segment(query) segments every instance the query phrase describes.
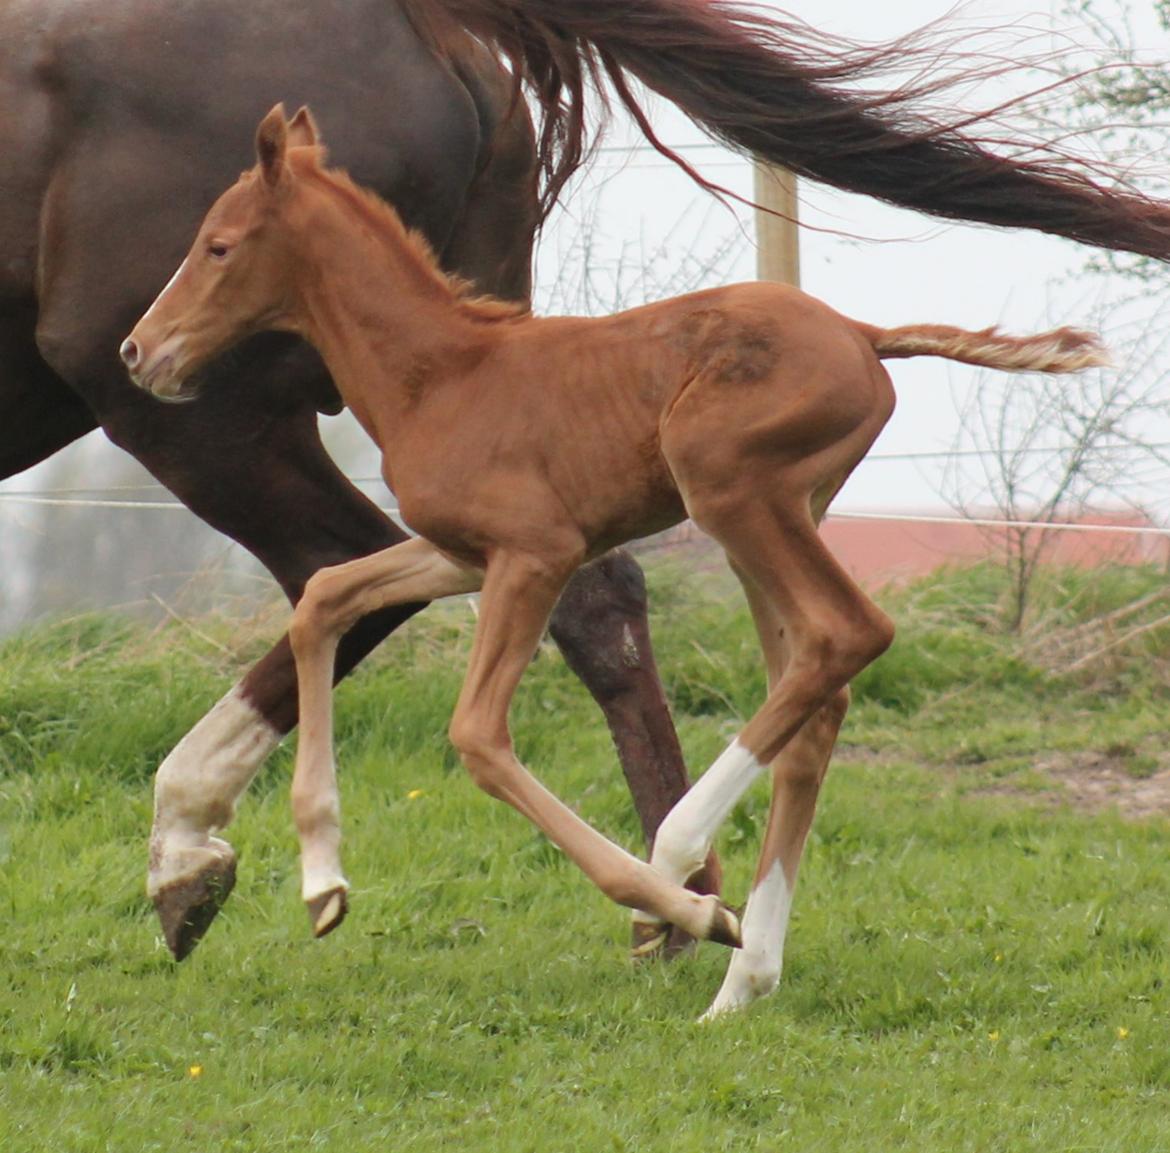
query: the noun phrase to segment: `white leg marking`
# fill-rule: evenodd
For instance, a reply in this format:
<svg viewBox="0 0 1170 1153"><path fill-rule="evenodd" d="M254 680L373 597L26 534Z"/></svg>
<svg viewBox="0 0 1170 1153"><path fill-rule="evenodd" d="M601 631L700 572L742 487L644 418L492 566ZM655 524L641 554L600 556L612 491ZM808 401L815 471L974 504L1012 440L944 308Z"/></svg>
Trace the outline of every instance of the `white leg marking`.
<svg viewBox="0 0 1170 1153"><path fill-rule="evenodd" d="M159 767L155 782L155 805L148 893L153 897L164 884L190 876L206 863L209 856L231 856L230 846L209 833L230 823L237 801L265 758L279 742L282 736L245 697L237 684L185 736Z"/></svg>
<svg viewBox="0 0 1170 1153"><path fill-rule="evenodd" d="M773 991L779 982L782 968L783 952L793 893L778 859L751 894L742 920L743 948L733 953L724 981L715 1000L700 1020L709 1020L729 1011L739 1008Z"/></svg>
<svg viewBox="0 0 1170 1153"><path fill-rule="evenodd" d="M736 739L707 771L675 805L660 826L655 838L651 864L656 870L676 884L684 884L704 863L716 833L742 795L765 769L750 751ZM632 916L635 921L655 923L659 919L636 909Z"/></svg>
<svg viewBox="0 0 1170 1153"><path fill-rule="evenodd" d="M683 883L703 865L715 835L743 794L765 769L748 749L735 740L708 770L676 804L662 823L656 835L652 859L653 866L676 883Z"/></svg>

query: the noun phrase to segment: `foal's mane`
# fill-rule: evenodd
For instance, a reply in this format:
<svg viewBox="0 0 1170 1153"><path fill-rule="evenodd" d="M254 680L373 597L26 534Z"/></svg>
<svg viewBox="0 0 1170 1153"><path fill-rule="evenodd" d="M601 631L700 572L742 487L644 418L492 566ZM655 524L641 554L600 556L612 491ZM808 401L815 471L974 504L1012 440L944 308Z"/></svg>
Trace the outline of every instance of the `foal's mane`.
<svg viewBox="0 0 1170 1153"><path fill-rule="evenodd" d="M525 318L531 313L527 302L508 301L480 292L471 281L444 270L428 240L418 231L407 228L397 210L374 192L357 184L344 169L324 167L326 152L322 146L305 146L289 149L289 163L295 163L298 175L309 175L330 186L381 235L389 239L408 256L423 275L448 295L451 301L466 317L485 322L495 322Z"/></svg>

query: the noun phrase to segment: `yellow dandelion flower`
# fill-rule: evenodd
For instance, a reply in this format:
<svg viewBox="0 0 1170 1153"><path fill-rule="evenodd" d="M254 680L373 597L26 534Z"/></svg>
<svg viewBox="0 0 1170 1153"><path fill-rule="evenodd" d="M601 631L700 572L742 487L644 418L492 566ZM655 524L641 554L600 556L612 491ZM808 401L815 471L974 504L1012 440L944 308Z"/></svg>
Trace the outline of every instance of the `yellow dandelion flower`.
<svg viewBox="0 0 1170 1153"><path fill-rule="evenodd" d="M1116 1030L1116 1035L1119 1040L1124 1040L1129 1036L1130 1030L1126 1027L1122 1026L1118 1026Z"/></svg>
<svg viewBox="0 0 1170 1153"><path fill-rule="evenodd" d="M189 1067L188 1072L190 1079L198 1079L203 1074L203 1066L198 1064L194 1064Z"/></svg>
<svg viewBox="0 0 1170 1153"><path fill-rule="evenodd" d="M998 1041L1000 1038L1000 1030L994 1030L989 1032L988 1036L991 1041Z"/></svg>
<svg viewBox="0 0 1170 1153"><path fill-rule="evenodd" d="M418 788L410 790L407 794L407 799L412 800L416 800L424 796L424 790Z"/></svg>
<svg viewBox="0 0 1170 1153"><path fill-rule="evenodd" d="M997 952L994 957L995 963L1002 963L1004 959L1003 954Z"/></svg>

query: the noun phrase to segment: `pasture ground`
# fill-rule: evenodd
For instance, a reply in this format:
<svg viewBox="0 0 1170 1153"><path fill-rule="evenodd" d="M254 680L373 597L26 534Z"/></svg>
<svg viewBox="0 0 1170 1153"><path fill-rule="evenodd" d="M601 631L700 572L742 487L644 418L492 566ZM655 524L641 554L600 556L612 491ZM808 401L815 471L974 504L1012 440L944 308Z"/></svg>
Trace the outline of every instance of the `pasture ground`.
<svg viewBox="0 0 1170 1153"><path fill-rule="evenodd" d="M242 856L237 894L200 948L180 967L164 951L142 892L151 774L159 759L277 631L283 612L255 625L208 619L151 630L106 615L39 626L0 645L0 1143L5 1153L333 1150L644 1151L1113 1151L1165 1150L1170 1109L1170 996L1166 988L1169 930L1170 632L1155 625L1165 574L1136 571L1050 577L1025 638L1003 637L995 625L1002 588L993 569L942 577L885 599L902 628L895 648L863 677L806 855L780 991L743 1015L702 1027L693 1022L715 993L727 957L712 945L667 967L632 968L625 959L626 921L517 816L474 792L443 737L468 641L470 614L462 603L430 611L340 690L337 716L352 916L333 937L314 943L299 901L295 843L287 808L288 747L271 760L229 834ZM762 672L744 613L713 576L653 575L658 652L691 765L707 764L761 694ZM611 835L637 849L638 829L598 714L551 648L536 659L513 714L519 752L553 787ZM731 900L745 894L768 797L761 786L736 810L722 843Z"/></svg>

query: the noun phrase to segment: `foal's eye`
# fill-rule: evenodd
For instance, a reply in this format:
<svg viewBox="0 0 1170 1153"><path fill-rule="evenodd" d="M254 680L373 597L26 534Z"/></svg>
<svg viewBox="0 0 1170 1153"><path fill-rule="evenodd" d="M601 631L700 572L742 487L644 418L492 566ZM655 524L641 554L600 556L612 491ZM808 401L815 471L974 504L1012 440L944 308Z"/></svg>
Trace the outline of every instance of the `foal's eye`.
<svg viewBox="0 0 1170 1153"><path fill-rule="evenodd" d="M207 248L207 253L210 258L217 260L223 260L229 254L229 246L221 242L211 242Z"/></svg>

